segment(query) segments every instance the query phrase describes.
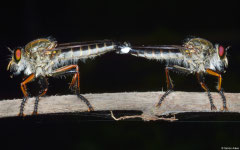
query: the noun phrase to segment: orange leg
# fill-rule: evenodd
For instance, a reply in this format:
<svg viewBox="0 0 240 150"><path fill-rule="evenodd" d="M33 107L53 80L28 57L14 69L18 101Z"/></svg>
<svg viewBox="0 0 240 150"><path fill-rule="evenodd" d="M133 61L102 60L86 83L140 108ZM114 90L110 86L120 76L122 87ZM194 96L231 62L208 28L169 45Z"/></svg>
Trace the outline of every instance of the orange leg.
<svg viewBox="0 0 240 150"><path fill-rule="evenodd" d="M204 82L204 80L202 74L197 73L196 76L197 74L197 78L201 86L208 94L209 99L211 107L211 110L216 110L216 108L214 104L213 105L213 100L210 92L208 88Z"/></svg>
<svg viewBox="0 0 240 150"><path fill-rule="evenodd" d="M222 82L222 78L221 74L218 73L210 69L207 69L206 72L211 75L218 77L218 83L217 90L218 90L220 95L221 95L223 101L223 105L222 110L227 111L228 109L226 105L226 97L224 96L223 89L221 86Z"/></svg>
<svg viewBox="0 0 240 150"><path fill-rule="evenodd" d="M27 83L32 81L34 79L35 75L33 74L29 75L21 84L21 89L25 97L27 97L28 96L26 86Z"/></svg>
<svg viewBox="0 0 240 150"><path fill-rule="evenodd" d="M78 89L80 89L79 77L79 73L76 73L76 75L75 73L73 77L70 85L69 88L72 88L75 84L78 77L77 88Z"/></svg>
<svg viewBox="0 0 240 150"><path fill-rule="evenodd" d="M86 103L88 107L88 111L92 111L94 110L90 103L86 98L81 95L80 94L80 80L79 69L78 65L68 65L70 66L65 66L54 71L54 74L58 74L64 72L66 72L72 69L75 69L75 73L73 77L70 85L69 88L72 88L76 83L77 81L77 85L76 92L77 96Z"/></svg>
<svg viewBox="0 0 240 150"><path fill-rule="evenodd" d="M24 106L26 101L28 97L26 85L27 83L32 81L35 77L35 74L32 74L28 76L21 84L21 89L23 93L24 97L22 102L20 106L20 111L19 116L24 116L23 112L24 110Z"/></svg>
<svg viewBox="0 0 240 150"><path fill-rule="evenodd" d="M76 72L73 77L70 85L69 88L73 87L76 82L77 79L77 91L80 87L80 82L79 77L80 79L79 75L80 77L79 73L79 69L78 65L68 65L70 66L66 66L58 69L53 72L57 74L59 73L67 71L75 68L76 70Z"/></svg>
<svg viewBox="0 0 240 150"><path fill-rule="evenodd" d="M219 77L218 78L218 83L217 90L220 91L221 89L222 78L221 74L218 73L212 70L208 69L207 68L206 72L211 75Z"/></svg>
<svg viewBox="0 0 240 150"><path fill-rule="evenodd" d="M44 88L44 90L39 97L43 96L44 95L45 95L48 89L47 87L45 90Z"/></svg>
<svg viewBox="0 0 240 150"><path fill-rule="evenodd" d="M165 68L166 79L167 85L168 90L171 86L172 88L172 83L170 83L171 81L169 74L169 72L168 68Z"/></svg>

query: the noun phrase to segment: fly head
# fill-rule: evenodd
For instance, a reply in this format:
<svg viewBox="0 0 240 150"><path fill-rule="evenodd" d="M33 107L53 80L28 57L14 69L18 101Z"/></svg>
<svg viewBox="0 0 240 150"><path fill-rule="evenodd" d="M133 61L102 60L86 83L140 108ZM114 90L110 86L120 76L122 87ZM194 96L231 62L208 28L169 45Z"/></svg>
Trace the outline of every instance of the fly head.
<svg viewBox="0 0 240 150"><path fill-rule="evenodd" d="M24 66L22 62L23 53L23 49L21 48L17 48L15 49L12 51L11 51L12 53L12 57L7 67L7 71L8 69L13 75L17 75L21 73L20 72L24 70Z"/></svg>

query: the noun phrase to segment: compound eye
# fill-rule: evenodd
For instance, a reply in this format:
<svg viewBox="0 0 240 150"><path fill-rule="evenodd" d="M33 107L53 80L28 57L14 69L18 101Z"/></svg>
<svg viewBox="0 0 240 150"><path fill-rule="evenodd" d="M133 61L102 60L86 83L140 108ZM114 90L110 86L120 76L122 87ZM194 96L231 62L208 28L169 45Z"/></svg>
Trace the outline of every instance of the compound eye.
<svg viewBox="0 0 240 150"><path fill-rule="evenodd" d="M219 56L222 57L223 57L225 52L224 47L220 45L219 48Z"/></svg>
<svg viewBox="0 0 240 150"><path fill-rule="evenodd" d="M16 62L19 62L21 58L21 49L16 49L14 52L14 58Z"/></svg>

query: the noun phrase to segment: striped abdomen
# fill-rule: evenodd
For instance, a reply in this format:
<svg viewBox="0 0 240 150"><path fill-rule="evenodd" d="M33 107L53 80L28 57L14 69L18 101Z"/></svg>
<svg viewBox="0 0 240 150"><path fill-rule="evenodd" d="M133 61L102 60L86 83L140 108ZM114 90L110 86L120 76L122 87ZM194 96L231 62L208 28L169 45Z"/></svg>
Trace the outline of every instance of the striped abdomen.
<svg viewBox="0 0 240 150"><path fill-rule="evenodd" d="M141 46L143 47L131 47L131 51L130 49L129 53L135 56L142 57L144 57L148 59L167 60L176 59L183 59L183 55L180 49L175 47L169 46L151 47L147 47Z"/></svg>
<svg viewBox="0 0 240 150"><path fill-rule="evenodd" d="M86 43L78 45L70 45L71 43L69 44L70 46L57 47L56 49L59 50L58 55L57 54L58 59L68 60L75 59L80 59L91 58L100 55L109 51L111 51L115 50L116 46L113 41L101 41L103 42L98 42Z"/></svg>

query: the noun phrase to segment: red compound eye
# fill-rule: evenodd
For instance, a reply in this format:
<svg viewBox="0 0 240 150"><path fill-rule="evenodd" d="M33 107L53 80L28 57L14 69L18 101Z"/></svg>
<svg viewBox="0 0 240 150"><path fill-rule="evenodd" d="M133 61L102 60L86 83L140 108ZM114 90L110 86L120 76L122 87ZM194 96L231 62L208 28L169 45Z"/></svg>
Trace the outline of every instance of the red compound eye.
<svg viewBox="0 0 240 150"><path fill-rule="evenodd" d="M20 49L16 49L15 54L15 60L18 61L21 59L21 50Z"/></svg>
<svg viewBox="0 0 240 150"><path fill-rule="evenodd" d="M219 55L221 58L224 54L224 47L220 45L219 48Z"/></svg>

